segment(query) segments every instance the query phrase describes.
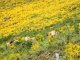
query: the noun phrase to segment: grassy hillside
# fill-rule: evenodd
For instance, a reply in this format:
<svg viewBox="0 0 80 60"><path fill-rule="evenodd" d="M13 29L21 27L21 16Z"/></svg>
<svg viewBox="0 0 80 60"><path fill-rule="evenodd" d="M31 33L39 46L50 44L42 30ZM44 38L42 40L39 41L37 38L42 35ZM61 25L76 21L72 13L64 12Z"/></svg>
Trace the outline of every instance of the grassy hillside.
<svg viewBox="0 0 80 60"><path fill-rule="evenodd" d="M54 60L56 59L55 54L58 53L60 54L60 60L80 60L80 1L78 0L45 0L12 0L4 0L0 1L0 60ZM54 36L47 36L48 32L53 31L51 30L54 30L58 33ZM35 37L35 40L24 41L26 36L33 37ZM11 41L15 41L18 40L18 42L10 44ZM8 43L8 46L5 45Z"/></svg>

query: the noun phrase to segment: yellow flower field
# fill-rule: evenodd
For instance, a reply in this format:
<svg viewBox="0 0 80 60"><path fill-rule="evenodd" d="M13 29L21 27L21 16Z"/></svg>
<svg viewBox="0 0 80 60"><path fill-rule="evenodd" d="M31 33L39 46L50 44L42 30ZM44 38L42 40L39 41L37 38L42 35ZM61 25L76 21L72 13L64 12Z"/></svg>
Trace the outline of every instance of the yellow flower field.
<svg viewBox="0 0 80 60"><path fill-rule="evenodd" d="M48 0L43 1L41 0L39 1L35 1L31 3L27 4L24 4L13 9L2 10L0 16L0 38L3 36L7 36L11 34L15 35L16 34L20 33L24 31L33 31L31 30L37 31L39 29L43 28L43 29L47 26L49 26L53 24L60 23L67 18L72 16L73 14L77 14L77 10L78 12L80 8L78 6L76 9L76 11L72 12L68 11L73 9L74 9L74 8L79 5L80 1L79 3L79 0L71 0L73 1L69 0L65 0L67 1L61 0L53 0L55 1L50 0L46 1ZM10 18L5 21L6 17L7 19L8 17ZM15 1L13 0L11 3L12 3ZM58 16L61 15L61 17Z"/></svg>

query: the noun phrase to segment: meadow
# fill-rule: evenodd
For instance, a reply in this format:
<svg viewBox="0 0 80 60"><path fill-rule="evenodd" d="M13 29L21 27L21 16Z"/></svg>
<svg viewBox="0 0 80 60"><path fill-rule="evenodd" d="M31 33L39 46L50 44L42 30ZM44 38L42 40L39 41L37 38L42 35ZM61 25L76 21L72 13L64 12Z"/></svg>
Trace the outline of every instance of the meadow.
<svg viewBox="0 0 80 60"><path fill-rule="evenodd" d="M59 60L80 60L80 1L78 0L17 0L1 0L0 3L0 60L56 60L56 58L55 54L58 53L60 56ZM56 35L48 35L48 32L52 31L54 30L56 31ZM25 37L28 36L32 38L34 37L36 39L32 40L29 40L25 41ZM16 41L18 42L13 42Z"/></svg>

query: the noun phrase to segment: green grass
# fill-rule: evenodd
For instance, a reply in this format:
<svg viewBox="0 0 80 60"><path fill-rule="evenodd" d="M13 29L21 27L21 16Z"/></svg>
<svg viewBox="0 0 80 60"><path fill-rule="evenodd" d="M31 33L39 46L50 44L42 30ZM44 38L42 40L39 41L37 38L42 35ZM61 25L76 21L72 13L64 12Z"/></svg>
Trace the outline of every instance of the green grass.
<svg viewBox="0 0 80 60"><path fill-rule="evenodd" d="M1 48L0 46L0 51L3 52L1 56L0 54L1 59L2 58L9 55L10 53L14 52L15 53L20 52L21 56L24 57L25 56L31 60L38 60L36 59L41 60L39 59L52 60L50 59L54 60L55 58L55 53L59 52L57 53L59 53L61 57L60 60L64 59L63 60L65 59L65 55L64 57L65 53L64 52L66 44L69 42L73 42L79 44L80 43L80 39L79 34L80 34L80 30L76 28L77 24L78 22L79 24L79 19L75 18L73 19L69 18L65 20L64 19L63 23L59 23L46 27L45 30L42 29L38 31L31 31L29 32L25 31L17 35L13 36L11 35L7 37L1 38L0 41L1 44L0 45L3 43L7 42L8 41L9 41L15 37L20 36L21 37L28 36L32 36L30 37L35 36L40 33L43 35L45 40L42 42L40 42L41 48L40 47L37 51L33 51L30 49L27 50L28 45L24 45L24 48L22 48L22 44L26 44L24 43L28 44L25 42L20 42L16 44L16 48L14 49L6 49L6 47ZM63 26L68 25L66 24L73 25L75 26L75 30L71 32L72 31L66 30L65 29L65 33L60 33L55 36L55 39L53 43L49 44L48 41L47 32L51 31L52 30L57 30L57 32L59 28ZM20 58L23 60L26 58ZM50 55L47 54L51 53L50 54ZM52 27L54 28L49 28Z"/></svg>
<svg viewBox="0 0 80 60"><path fill-rule="evenodd" d="M0 46L1 44L0 48L0 52L2 52L1 56L0 54L0 59L6 57L10 57L8 56L12 53L20 53L21 57L19 57L21 58L17 57L12 60L19 60L17 59L22 60L28 59L31 60L42 60L40 59L47 60L55 60L56 56L55 58L55 53L59 53L60 55L60 60L67 60L65 54L64 49L65 51L66 45L70 42L75 43L79 45L80 45L80 29L78 29L78 25L76 24L80 23L80 20L77 16L77 14L73 14L73 16L71 17L66 19L61 23L54 24L50 26L46 26L45 29L41 29L37 31L24 31L17 35L9 35L8 37L4 37L0 39ZM6 48L6 44L5 43L9 41L10 41L16 37L19 37L17 36L22 37L28 36L32 37L36 37L39 33L43 35L44 39L44 41L40 42L39 41L40 47L38 50L34 51L31 49L31 42L24 42L26 41L22 42L19 42L14 45L16 46L15 49ZM55 37L55 38L52 43L49 43L47 33L50 31L54 30L58 31L60 27L67 26L68 25L72 26L72 24L75 28L74 31L69 31L67 28L64 33L59 32ZM38 16L36 14L31 17L34 18ZM52 17L50 18L44 18L43 21L45 19L50 20L48 19L52 19ZM60 13L58 17L61 18L62 17ZM75 7L72 11L71 9L71 12L75 10ZM79 15L80 13L80 12L78 13ZM73 17L75 18L72 18ZM3 45L5 46L2 46ZM80 60L80 57L79 58Z"/></svg>

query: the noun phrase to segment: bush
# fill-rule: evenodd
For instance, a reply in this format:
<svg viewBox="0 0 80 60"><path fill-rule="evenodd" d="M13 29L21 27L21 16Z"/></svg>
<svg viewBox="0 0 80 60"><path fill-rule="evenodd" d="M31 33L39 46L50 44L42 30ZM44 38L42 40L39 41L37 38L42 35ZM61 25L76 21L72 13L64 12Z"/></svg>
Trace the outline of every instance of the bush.
<svg viewBox="0 0 80 60"><path fill-rule="evenodd" d="M70 43L66 46L65 52L67 57L67 60L79 60L80 54L80 46L76 44Z"/></svg>
<svg viewBox="0 0 80 60"><path fill-rule="evenodd" d="M27 41L23 43L24 48L30 49L32 46L32 41L30 40Z"/></svg>
<svg viewBox="0 0 80 60"><path fill-rule="evenodd" d="M38 41L43 41L44 40L44 36L41 34L37 34L36 39Z"/></svg>

